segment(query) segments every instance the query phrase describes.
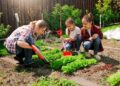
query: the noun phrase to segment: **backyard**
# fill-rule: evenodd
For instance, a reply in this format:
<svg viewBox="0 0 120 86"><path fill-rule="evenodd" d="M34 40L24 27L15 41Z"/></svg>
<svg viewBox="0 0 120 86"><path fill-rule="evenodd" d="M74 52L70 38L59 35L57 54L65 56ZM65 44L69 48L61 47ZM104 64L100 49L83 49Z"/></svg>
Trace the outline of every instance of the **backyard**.
<svg viewBox="0 0 120 86"><path fill-rule="evenodd" d="M103 0L103 3L98 0L98 1L95 6L97 8L92 12L95 17L94 23L101 26L101 30L104 36L102 40L101 39L104 49L104 51L99 53L101 60L99 61L93 57L89 59L87 59L82 44L80 48L81 52L80 54L79 54L73 51L71 55L65 56L63 51L61 51L63 44L58 34L54 32L60 28L63 32L64 38L66 38L65 31L66 26L64 25L65 21L68 17L72 17L74 20L76 25L80 27L81 29L82 25L82 24L80 16L83 16L82 9L76 8L74 6L70 6L66 4L64 5L56 4L53 9L52 12L48 13L47 12L43 13L43 19L47 22L48 26L48 27L53 33L49 34L46 36L35 42L35 45L39 46L40 48L41 53L45 58L48 63L44 63L43 61L39 59L37 55L33 55L32 58L33 62L35 62L36 67L25 68L24 66L18 64L18 63L19 62L14 59L15 55L9 53L5 47L4 45L4 41L7 36L13 31L12 26L0 23L0 77L0 86L120 86L120 40L119 36L120 38L119 32L115 32L119 35L112 34L112 36L111 37L111 32L120 31L120 21L118 21L120 17L119 13L116 11L114 12L111 8L110 3L112 2L104 2L110 0ZM102 12L100 9L99 11L100 5L101 4L107 4L102 8L101 6ZM102 14L102 15L101 19L97 18L97 17Z"/></svg>

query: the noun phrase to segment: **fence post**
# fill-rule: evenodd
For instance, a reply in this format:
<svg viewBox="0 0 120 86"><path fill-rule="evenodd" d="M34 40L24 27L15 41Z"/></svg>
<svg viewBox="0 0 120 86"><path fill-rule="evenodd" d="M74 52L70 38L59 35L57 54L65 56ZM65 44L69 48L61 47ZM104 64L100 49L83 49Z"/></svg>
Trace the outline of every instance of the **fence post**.
<svg viewBox="0 0 120 86"><path fill-rule="evenodd" d="M15 13L15 16L17 27L19 26L19 18L18 13Z"/></svg>
<svg viewBox="0 0 120 86"><path fill-rule="evenodd" d="M0 24L1 22L2 14L4 13L0 12Z"/></svg>

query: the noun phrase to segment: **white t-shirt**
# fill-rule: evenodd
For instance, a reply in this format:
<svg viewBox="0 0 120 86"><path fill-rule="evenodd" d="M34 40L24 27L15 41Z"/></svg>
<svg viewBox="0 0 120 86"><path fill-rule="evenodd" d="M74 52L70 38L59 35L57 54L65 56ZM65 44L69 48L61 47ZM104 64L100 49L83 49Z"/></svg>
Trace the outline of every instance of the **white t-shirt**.
<svg viewBox="0 0 120 86"><path fill-rule="evenodd" d="M91 29L86 30L88 31L90 38L91 36Z"/></svg>
<svg viewBox="0 0 120 86"><path fill-rule="evenodd" d="M80 32L80 28L76 26L75 25L75 29L72 31L70 31L70 35L67 27L66 30L66 35L69 35L70 38L75 39L78 34L79 36Z"/></svg>

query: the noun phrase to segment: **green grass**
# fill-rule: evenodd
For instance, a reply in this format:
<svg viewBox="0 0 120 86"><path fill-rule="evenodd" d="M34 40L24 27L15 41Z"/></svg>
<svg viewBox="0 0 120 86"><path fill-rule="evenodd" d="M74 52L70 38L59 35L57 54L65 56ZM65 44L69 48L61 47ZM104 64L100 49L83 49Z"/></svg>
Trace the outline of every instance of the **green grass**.
<svg viewBox="0 0 120 86"><path fill-rule="evenodd" d="M0 44L0 56L10 55L9 54L7 50L4 46L2 42Z"/></svg>
<svg viewBox="0 0 120 86"><path fill-rule="evenodd" d="M109 26L102 28L102 32L105 32L109 30L113 30L117 28L120 28L120 24L116 25Z"/></svg>

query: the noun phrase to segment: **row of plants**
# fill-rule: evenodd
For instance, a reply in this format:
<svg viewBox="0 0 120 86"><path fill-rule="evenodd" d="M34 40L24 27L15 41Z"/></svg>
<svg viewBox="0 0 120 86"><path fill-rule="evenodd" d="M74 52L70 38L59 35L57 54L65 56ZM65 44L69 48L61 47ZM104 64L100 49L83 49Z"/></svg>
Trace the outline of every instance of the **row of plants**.
<svg viewBox="0 0 120 86"><path fill-rule="evenodd" d="M109 86L120 86L120 70L118 70L118 71L107 78L107 82L111 85Z"/></svg>
<svg viewBox="0 0 120 86"><path fill-rule="evenodd" d="M77 70L81 68L85 68L86 67L97 63L96 59L88 59L80 60L82 59L78 59L64 66L63 65L61 69L63 72L64 73L70 74Z"/></svg>
<svg viewBox="0 0 120 86"><path fill-rule="evenodd" d="M56 48L52 50L45 49L48 47L43 46L45 47L41 47L41 52L42 54L49 63L50 61L50 67L55 70L61 70L65 73L72 73L77 70L81 68L83 68L89 66L93 64L95 64L98 62L94 59L87 59L85 58L85 54L81 54L72 56L63 56L63 53L57 48ZM36 54L34 57L33 55L33 59L36 59L37 58ZM42 43L38 42L38 46L39 45ZM42 62L40 61L39 61L40 63ZM65 37L67 36L62 36Z"/></svg>
<svg viewBox="0 0 120 86"><path fill-rule="evenodd" d="M58 59L55 61L51 63L51 68L57 70L61 69L62 66L67 65L67 64L72 62L78 59L85 59L85 56L82 54L81 54L77 56L64 56L59 59Z"/></svg>
<svg viewBox="0 0 120 86"><path fill-rule="evenodd" d="M68 80L63 78L58 79L51 77L40 77L40 78L37 82L32 85L33 86L77 86L77 84L73 81Z"/></svg>
<svg viewBox="0 0 120 86"><path fill-rule="evenodd" d="M72 73L77 70L81 68L83 68L89 66L93 64L95 64L98 62L94 59L87 59L85 58L85 54L81 54L73 56L63 56L63 53L58 49L55 49L51 50L41 51L43 56L45 56L45 58L50 64L50 68L54 69L55 70L61 70L65 73L69 73L68 74ZM37 57L38 56L33 56L33 59L36 59ZM42 62L40 61L39 61L40 63Z"/></svg>

